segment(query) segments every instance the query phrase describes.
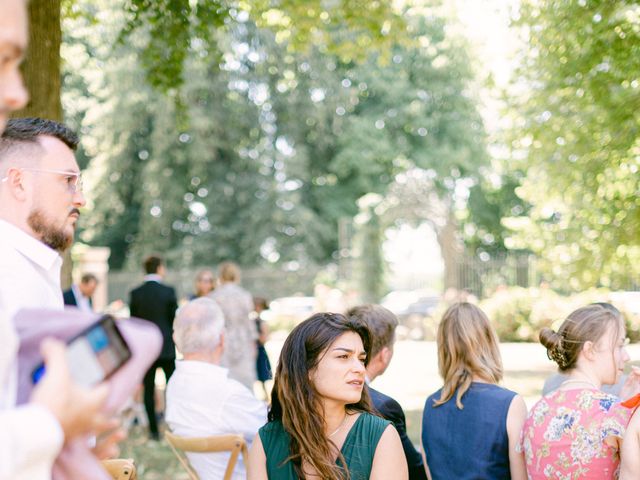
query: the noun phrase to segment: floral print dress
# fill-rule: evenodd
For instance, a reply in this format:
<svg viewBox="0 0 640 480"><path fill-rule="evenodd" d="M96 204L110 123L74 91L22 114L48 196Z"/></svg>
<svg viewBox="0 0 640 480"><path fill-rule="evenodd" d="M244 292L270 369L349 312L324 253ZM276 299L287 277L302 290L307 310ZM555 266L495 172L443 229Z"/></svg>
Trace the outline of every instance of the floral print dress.
<svg viewBox="0 0 640 480"><path fill-rule="evenodd" d="M525 453L528 478L532 480L544 479L567 480L585 479L600 480L618 479L619 460L616 438L622 438L633 411L622 406L616 397L596 389L571 389L569 390L557 390L539 400L531 410L525 422L518 447L519 451Z"/></svg>

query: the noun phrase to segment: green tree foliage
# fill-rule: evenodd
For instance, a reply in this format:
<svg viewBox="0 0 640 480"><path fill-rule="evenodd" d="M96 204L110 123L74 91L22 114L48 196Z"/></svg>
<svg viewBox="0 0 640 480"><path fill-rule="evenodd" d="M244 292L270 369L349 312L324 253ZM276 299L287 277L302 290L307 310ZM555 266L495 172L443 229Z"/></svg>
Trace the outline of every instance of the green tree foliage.
<svg viewBox="0 0 640 480"><path fill-rule="evenodd" d="M484 147L484 130L473 95L467 88L473 76L464 41L446 36L444 19L436 17L414 19L413 33L420 46L411 48L398 47L393 50L391 65L378 69L371 63L355 67L346 78L357 95L353 106L347 107L350 112L333 166L341 178L353 180L344 188L355 189L363 193L378 190L380 184L388 184L396 173L415 167L432 171L436 188L443 192L450 192L458 179L477 174L478 169L487 161Z"/></svg>
<svg viewBox="0 0 640 480"><path fill-rule="evenodd" d="M62 54L65 66L63 92L63 103L67 116L67 121L80 131L82 140L78 158L81 167L91 166L87 181L86 195L89 200L89 213L81 223L83 240L111 247L110 264L117 269L123 265L127 253L140 231L141 210L145 199L145 170L149 154L149 146L156 114L161 108L154 108L151 89L143 81L144 75L137 63L135 50L121 50L113 58L111 46L116 41L116 33L124 21L124 17L104 2L84 3L76 2L75 14L66 18Z"/></svg>
<svg viewBox="0 0 640 480"><path fill-rule="evenodd" d="M210 55L210 43L194 42L183 64L184 83L165 97L144 82L147 66L140 53L146 48L147 34L143 28L132 30L125 44L115 42L128 19L119 5L105 2L76 4L77 14L66 23L65 56L67 65L65 106L84 133L87 156L93 157L90 167L91 214L84 221L83 240L112 248L111 267L136 266L142 255L155 249L164 252L172 263L183 266L211 264L230 257L244 264L289 263L292 269L315 262L324 263L337 257L339 220L358 214L357 198L373 191L383 195L398 173L418 166L428 173L429 185L452 206L456 184L474 176L485 159L482 126L467 86L471 73L463 47L444 36L445 24L436 17L414 23L414 41L421 47L395 46L386 66L375 53L362 64L325 52L322 46L303 51L285 49L277 40L277 35L245 18L217 31L212 38L221 55Z"/></svg>
<svg viewBox="0 0 640 480"><path fill-rule="evenodd" d="M487 165L484 127L476 106L476 100L469 89L473 74L464 41L446 35L444 19L436 17L418 19L412 26L419 48L398 48L393 51L391 65L381 69L374 69L369 65L355 68L352 85L362 91L352 113L346 120L345 133L340 136L338 152L332 164L343 190L357 193L378 192L388 195L385 218L386 225L428 222L436 232L445 264L445 287L457 286L455 261L462 248L456 216L461 188L478 181L482 167Z"/></svg>
<svg viewBox="0 0 640 480"><path fill-rule="evenodd" d="M529 210L529 205L516 195L516 189L520 184L520 179L525 175L521 172L512 171L496 177L492 176L482 178L470 188L466 211L462 220L465 247L471 254L485 260L504 254L508 251L504 241L513 233L501 222L503 218L526 215Z"/></svg>
<svg viewBox="0 0 640 480"><path fill-rule="evenodd" d="M310 175L304 189L306 200L313 210L336 231L338 219L345 216L352 217L358 213L356 200L369 193L386 194L398 175L413 169L423 170L421 191L427 188L435 193L438 206L447 205L439 216L429 203L428 195L420 195L420 203L406 185L394 189L391 201L384 204L384 210L394 204L384 219L385 227L402 221L413 222L428 221L436 228L444 245L456 239L451 234L455 228L456 187L477 178L487 158L484 148L484 130L473 96L468 89L472 74L464 43L446 36L444 19L432 17L408 20L416 47L396 46L391 52L389 65L380 65L375 56L362 64L336 62L335 58L323 56L305 57L292 72L299 88L287 92L279 112L291 111L295 115L279 113L278 129L295 147L299 155L306 157ZM450 257L445 253L450 274L454 273L452 248ZM328 253L336 248L335 232L331 234ZM286 103L298 93L295 109L288 108Z"/></svg>
<svg viewBox="0 0 640 480"><path fill-rule="evenodd" d="M223 0L127 0L124 5L129 19L121 33L120 41L125 43L133 32L145 32L145 38L141 58L151 84L163 90L181 85L183 81L183 69L186 58L196 50L202 51L202 45L209 56L218 56L222 53L217 44L217 30L245 22L250 19L259 26L268 28L275 32L277 41L291 51L308 51L312 45L321 45L324 53L336 55L345 61L364 58L372 48L387 49L403 35L405 25L401 15L394 9L391 1L350 0L346 2L315 0L284 0L277 2L269 0L245 0L238 2Z"/></svg>
<svg viewBox="0 0 640 480"><path fill-rule="evenodd" d="M244 263L254 263L259 252L261 237L250 230L260 224L260 216L267 223L271 182L261 180L258 157L254 155L253 146L260 143L259 113L249 99L228 86L236 79L209 56L188 62L185 67L190 79L182 91L182 100L179 105L171 98L159 94L144 83L144 67L137 61L135 48L120 47L115 55L108 54L100 58L90 57L88 53L100 54L96 47L104 39L94 37L85 17L80 17L73 26L86 25L87 29L69 28L71 34L82 37L88 58L102 64L104 76L97 76L87 89L96 92L81 121L93 146L92 172L96 174L91 217L85 221L84 239L92 243L106 245L112 248L111 266L117 269L128 264L136 265L142 255L151 251L161 251L174 263L186 266L233 258ZM117 31L117 21L109 31L114 36Z"/></svg>
<svg viewBox="0 0 640 480"><path fill-rule="evenodd" d="M93 179L91 214L84 222L83 240L112 248L111 265L114 269L137 264L141 255L155 250L164 252L172 262L183 266L213 263L229 257L248 265L262 261L306 261L310 252L312 259L327 260L326 249L319 248L316 229L325 230L325 236L335 235L300 200L298 167L286 142L276 136L275 118L270 100L268 78L256 70L256 62L261 56L254 41L255 29L249 25L238 25L232 35L218 35L226 53L223 63L207 55L194 55L185 64L188 80L180 91L181 103L155 92L143 82L144 68L137 59L134 36L132 45L120 46L115 52L103 50L104 41L116 35L123 16L99 10L112 19L111 25L101 23L102 37L95 36L93 18L97 13L90 4L85 13L69 20L67 58L69 65L66 101L75 123L82 126L89 155L94 156L91 168ZM86 75L88 69L95 69L99 64L101 75Z"/></svg>
<svg viewBox="0 0 640 480"><path fill-rule="evenodd" d="M510 240L509 246L530 248L541 256L558 285L575 289L600 285L618 288L628 286L630 277L636 279L640 269L640 241L637 233L640 226L640 210L638 170L640 156L639 129L640 85L637 75L640 70L640 9L635 1L604 2L589 0L554 1L524 1L519 22L528 36L529 47L520 76L528 91L514 107L517 113L514 146L515 155L523 159L519 166L526 166L527 176L517 194L533 204L529 217L511 218L508 225L522 233Z"/></svg>

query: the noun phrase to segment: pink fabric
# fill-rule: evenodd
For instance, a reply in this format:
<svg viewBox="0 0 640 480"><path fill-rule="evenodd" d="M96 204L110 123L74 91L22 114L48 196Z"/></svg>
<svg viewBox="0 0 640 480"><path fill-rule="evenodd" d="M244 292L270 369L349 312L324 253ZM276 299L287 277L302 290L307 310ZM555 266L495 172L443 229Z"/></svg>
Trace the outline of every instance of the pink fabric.
<svg viewBox="0 0 640 480"><path fill-rule="evenodd" d="M14 323L20 339L18 358L19 381L18 388L18 404L26 403L33 388L30 376L32 371L42 360L39 350L41 341L45 338L50 337L65 341L99 319L101 315L72 309L63 311L41 310L20 310L14 318ZM162 343L162 337L157 327L146 320L132 319L118 320L117 324L132 353L131 359L106 382L110 385L110 390L104 409L106 414L113 414L123 407L127 401L134 393L141 382L144 374L158 356ZM53 473L53 480L110 480L110 476L105 472L91 452L88 437L66 442L54 466Z"/></svg>
<svg viewBox="0 0 640 480"><path fill-rule="evenodd" d="M525 453L527 471L530 480L547 479L561 479L602 480L617 479L620 459L616 440L621 439L628 424L632 411L622 406L616 397L594 389L572 389L570 390L556 390L538 401L529 413L523 428L518 450Z"/></svg>

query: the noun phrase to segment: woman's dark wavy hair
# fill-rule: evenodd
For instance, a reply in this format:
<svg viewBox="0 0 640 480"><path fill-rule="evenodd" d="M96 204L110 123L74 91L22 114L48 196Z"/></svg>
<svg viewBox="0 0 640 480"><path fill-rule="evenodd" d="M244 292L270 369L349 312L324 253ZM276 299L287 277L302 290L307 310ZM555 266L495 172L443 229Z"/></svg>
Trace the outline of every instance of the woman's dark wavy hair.
<svg viewBox="0 0 640 480"><path fill-rule="evenodd" d="M347 318L341 314L325 313L317 313L296 326L287 338L283 346L276 371L271 405L268 415L268 422L281 421L285 431L290 435L290 455L286 461L292 461L298 478L305 479L302 467L303 459L315 469L320 478L328 480L349 480L350 476L343 455L338 453L338 462L334 462L331 447L337 448L325 435L325 421L321 400L310 379L310 374L336 339L346 332L354 332L360 336L367 355L366 365L369 358L371 346L370 332L365 324L355 319ZM366 387L359 402L345 406L350 411L372 412L371 402Z"/></svg>

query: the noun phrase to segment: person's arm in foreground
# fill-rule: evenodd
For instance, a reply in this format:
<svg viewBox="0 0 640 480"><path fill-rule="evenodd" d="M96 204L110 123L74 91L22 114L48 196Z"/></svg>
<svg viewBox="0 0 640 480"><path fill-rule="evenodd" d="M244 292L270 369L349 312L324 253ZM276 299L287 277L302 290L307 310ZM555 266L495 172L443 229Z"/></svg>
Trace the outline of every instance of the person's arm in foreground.
<svg viewBox="0 0 640 480"><path fill-rule="evenodd" d="M41 478L50 478L51 467L62 446L64 441L91 432L98 433L110 425L99 412L106 399L108 388L105 384L89 390L78 387L72 383L68 370L64 343L45 339L42 348L42 352L46 366L46 374L34 390L27 405L0 411L0 479L9 479L28 468L32 471L48 475Z"/></svg>
<svg viewBox="0 0 640 480"><path fill-rule="evenodd" d="M424 446L421 453L422 454L423 462L426 474L428 480L432 480L432 477L427 463L426 456L424 452Z"/></svg>
<svg viewBox="0 0 640 480"><path fill-rule="evenodd" d="M266 467L266 457L259 434L256 434L253 441L249 454L249 459L247 463L247 480L267 480L268 478Z"/></svg>
<svg viewBox="0 0 640 480"><path fill-rule="evenodd" d="M631 419L624 436L621 451L621 466L619 480L636 480L640 478L640 414L637 409Z"/></svg>
<svg viewBox="0 0 640 480"><path fill-rule="evenodd" d="M387 480L391 479L398 480L408 480L408 469L406 459L398 433L393 425L389 425L384 431L376 448L371 471L370 480Z"/></svg>
<svg viewBox="0 0 640 480"><path fill-rule="evenodd" d="M526 464L523 452L518 452L516 448L520 438L521 433L527 414L527 410L526 405L523 399L520 395L516 395L512 400L507 414L506 425L509 447L509 459L511 480L527 480Z"/></svg>
<svg viewBox="0 0 640 480"><path fill-rule="evenodd" d="M621 389L619 397L623 401L627 400L640 392L640 367L632 366L629 374L626 380Z"/></svg>

